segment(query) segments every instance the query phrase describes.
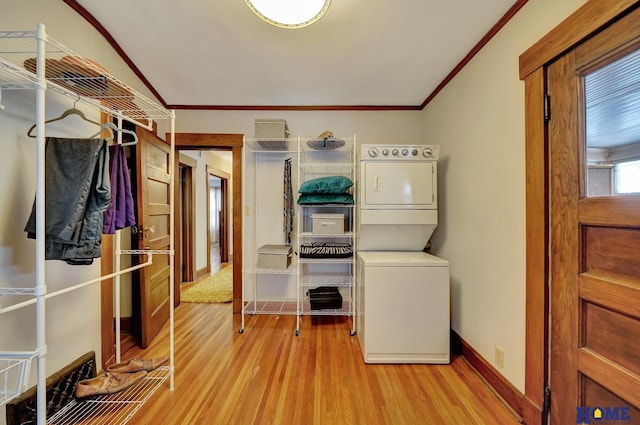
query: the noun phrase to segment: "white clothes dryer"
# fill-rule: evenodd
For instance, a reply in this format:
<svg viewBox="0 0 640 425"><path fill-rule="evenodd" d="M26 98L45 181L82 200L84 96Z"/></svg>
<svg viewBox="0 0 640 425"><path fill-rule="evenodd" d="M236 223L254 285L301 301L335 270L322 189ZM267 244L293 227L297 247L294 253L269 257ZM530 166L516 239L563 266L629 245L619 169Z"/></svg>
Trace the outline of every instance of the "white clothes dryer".
<svg viewBox="0 0 640 425"><path fill-rule="evenodd" d="M439 145L362 145L361 152L357 205L359 229L358 238L358 250L367 251L392 250L421 251L438 224L437 171L437 163L439 152Z"/></svg>

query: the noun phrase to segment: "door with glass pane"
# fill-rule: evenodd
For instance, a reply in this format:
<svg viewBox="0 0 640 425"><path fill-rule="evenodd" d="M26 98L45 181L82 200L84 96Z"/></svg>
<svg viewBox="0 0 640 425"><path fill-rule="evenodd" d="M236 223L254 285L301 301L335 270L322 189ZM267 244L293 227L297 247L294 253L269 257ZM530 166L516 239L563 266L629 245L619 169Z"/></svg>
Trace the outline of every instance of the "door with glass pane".
<svg viewBox="0 0 640 425"><path fill-rule="evenodd" d="M551 117L549 124L550 250L550 350L551 424L590 423L640 423L640 42L640 8L559 59L547 69Z"/></svg>

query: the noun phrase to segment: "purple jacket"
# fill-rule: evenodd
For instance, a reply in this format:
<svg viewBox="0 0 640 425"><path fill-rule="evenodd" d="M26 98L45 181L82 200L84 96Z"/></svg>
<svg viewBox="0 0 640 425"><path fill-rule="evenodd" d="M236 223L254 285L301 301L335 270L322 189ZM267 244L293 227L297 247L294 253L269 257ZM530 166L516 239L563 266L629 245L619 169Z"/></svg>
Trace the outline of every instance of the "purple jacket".
<svg viewBox="0 0 640 425"><path fill-rule="evenodd" d="M103 234L114 234L116 229L120 229L134 225L136 223L129 171L128 170L124 148L120 145L109 145L110 163L111 198L109 206L104 215Z"/></svg>

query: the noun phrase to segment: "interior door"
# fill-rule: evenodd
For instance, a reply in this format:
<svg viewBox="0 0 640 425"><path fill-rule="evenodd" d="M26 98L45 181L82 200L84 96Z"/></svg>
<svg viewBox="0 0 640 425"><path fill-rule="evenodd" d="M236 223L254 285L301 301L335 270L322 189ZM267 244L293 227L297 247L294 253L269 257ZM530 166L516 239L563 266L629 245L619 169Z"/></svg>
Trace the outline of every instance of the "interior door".
<svg viewBox="0 0 640 425"><path fill-rule="evenodd" d="M590 196L589 164L594 161L618 170L620 162L633 162L632 155L624 159L623 151L631 152L640 146L640 67L621 67L608 77L611 85L595 95L598 99L592 102L587 89L591 76L637 54L640 44L640 10L636 10L601 33L560 58L548 68L548 93L550 97L549 146L550 222L550 325L551 343L550 352L551 424L590 423L613 423L640 424L640 270L640 192L614 190L608 193L596 192L597 196ZM598 137L608 141L606 145L596 145Z"/></svg>
<svg viewBox="0 0 640 425"><path fill-rule="evenodd" d="M228 217L227 219L228 204L227 200L228 194L228 179L222 177L221 182L221 202L219 216L219 230L220 238L219 236L220 244L220 262L223 263L229 262L229 254L228 233L229 231L227 223Z"/></svg>
<svg viewBox="0 0 640 425"><path fill-rule="evenodd" d="M137 128L138 142L136 146L138 228L138 245L139 249L170 250L170 173L172 167L170 163L170 145L146 129ZM146 348L169 318L170 309L169 302L170 259L168 254L153 254L153 264L141 269L139 273L139 296L140 343L142 348Z"/></svg>

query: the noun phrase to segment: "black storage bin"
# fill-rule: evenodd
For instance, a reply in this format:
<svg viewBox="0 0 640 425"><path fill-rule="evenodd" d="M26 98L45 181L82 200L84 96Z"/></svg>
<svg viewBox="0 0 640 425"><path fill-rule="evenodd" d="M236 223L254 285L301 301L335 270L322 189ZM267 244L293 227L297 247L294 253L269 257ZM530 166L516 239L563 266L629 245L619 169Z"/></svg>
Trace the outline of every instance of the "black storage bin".
<svg viewBox="0 0 640 425"><path fill-rule="evenodd" d="M323 286L307 290L310 301L311 310L334 309L338 309L342 308L342 296L337 287Z"/></svg>

